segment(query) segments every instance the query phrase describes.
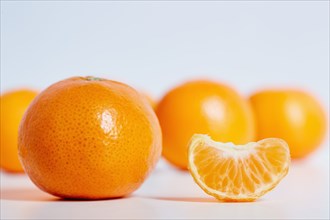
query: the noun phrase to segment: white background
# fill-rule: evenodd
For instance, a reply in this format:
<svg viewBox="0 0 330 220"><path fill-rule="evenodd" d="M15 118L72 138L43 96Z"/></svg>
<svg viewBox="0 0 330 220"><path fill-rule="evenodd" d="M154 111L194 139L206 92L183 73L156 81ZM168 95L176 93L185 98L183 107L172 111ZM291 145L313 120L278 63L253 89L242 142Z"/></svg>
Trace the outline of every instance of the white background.
<svg viewBox="0 0 330 220"><path fill-rule="evenodd" d="M281 87L286 86L306 89L316 96L324 105L329 116L329 1L233 1L211 1L207 2L197 1L138 1L101 1L97 2L87 1L79 2L33 1L1 1L1 92L23 86L42 89L59 80L76 75L93 75L122 81L149 93L155 98L159 98L171 87L186 80L194 78L210 78L228 83L234 87L243 95L247 96L253 91L271 86ZM312 164L325 169L326 174L329 170L329 135L319 150L301 163L305 166ZM8 215L19 212L8 212L22 206L18 201L12 201L12 206L1 199L2 204L11 207L6 210ZM153 215L145 211L139 216L146 217L176 216L162 215L171 212L165 209ZM329 191L323 192L319 190L319 194L329 206ZM297 211L279 217L296 217L304 212ZM329 187L329 174L320 179ZM298 180L293 178L288 186L293 189ZM321 217L329 217L329 210L323 210ZM10 183L12 177L2 174ZM300 207L307 210L310 204ZM290 204L283 203L283 207L290 207ZM310 199L317 202L318 197ZM159 179L155 178L155 183L159 183ZM271 202L273 198L269 197L267 201ZM274 194L280 199L281 194ZM275 208L270 204L269 210ZM29 181L23 178L22 183ZM261 209L260 213L268 213ZM188 217L181 213L180 217ZM314 185L315 189L322 186Z"/></svg>

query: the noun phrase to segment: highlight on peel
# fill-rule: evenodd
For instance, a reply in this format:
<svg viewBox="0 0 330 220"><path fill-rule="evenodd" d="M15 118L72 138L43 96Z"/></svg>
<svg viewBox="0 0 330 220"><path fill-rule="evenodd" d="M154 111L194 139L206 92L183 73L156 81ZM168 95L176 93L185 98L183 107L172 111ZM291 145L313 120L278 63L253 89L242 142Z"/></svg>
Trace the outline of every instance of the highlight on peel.
<svg viewBox="0 0 330 220"><path fill-rule="evenodd" d="M252 201L257 199L274 188L286 175L288 172L291 159L288 145L284 140L277 138L269 138L256 142L251 142L244 145L235 145L232 143L224 143L213 141L208 135L194 134L189 144L188 155L188 168L196 183L208 194L213 196L219 200L226 201Z"/></svg>

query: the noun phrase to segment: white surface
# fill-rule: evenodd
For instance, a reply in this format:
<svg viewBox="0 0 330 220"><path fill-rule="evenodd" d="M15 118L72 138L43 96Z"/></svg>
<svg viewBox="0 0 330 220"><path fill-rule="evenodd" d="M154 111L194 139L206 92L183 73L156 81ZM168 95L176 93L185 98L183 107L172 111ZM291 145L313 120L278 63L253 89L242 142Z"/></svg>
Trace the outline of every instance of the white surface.
<svg viewBox="0 0 330 220"><path fill-rule="evenodd" d="M273 190L256 202L244 203L222 203L204 193L194 182L191 176L186 172L176 170L164 163L160 163L158 167L140 189L127 198L97 201L74 201L60 200L37 189L26 176L14 176L2 173L1 178L1 219L65 219L69 218L82 219L154 219L161 218L206 219L239 218L248 219L265 218L277 219L281 218L286 219L294 218L299 219L329 219L329 168L316 166L305 161L292 164L288 176Z"/></svg>
<svg viewBox="0 0 330 220"><path fill-rule="evenodd" d="M69 1L1 1L1 92L22 86L43 89L56 81L76 75L93 75L123 81L156 97L160 97L169 88L185 80L198 77L211 78L229 83L246 97L253 91L270 86L291 86L304 88L316 95L329 111L329 1L232 1L191 1L154 1L126 2L112 1ZM273 191L255 203L217 203L199 189L188 174L178 172L161 164L140 190L130 197L118 200L87 202L80 202L56 200L35 188L27 178L1 174L1 218L13 217L38 218L127 218L228 218L232 217L241 218L329 218L329 135L323 146L312 156L291 169L288 177Z"/></svg>

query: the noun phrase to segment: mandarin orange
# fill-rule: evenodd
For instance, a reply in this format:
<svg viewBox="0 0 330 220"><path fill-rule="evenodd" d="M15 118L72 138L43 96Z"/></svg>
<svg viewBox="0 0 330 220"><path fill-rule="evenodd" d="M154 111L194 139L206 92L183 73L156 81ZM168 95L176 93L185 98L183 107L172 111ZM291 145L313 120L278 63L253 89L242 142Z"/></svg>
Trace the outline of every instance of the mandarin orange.
<svg viewBox="0 0 330 220"><path fill-rule="evenodd" d="M155 166L161 154L161 131L156 115L147 101L137 91L122 83L93 77L74 77L59 82L52 85L42 92L29 107L20 125L18 146L20 159L26 172L34 183L43 190L56 196L67 198L98 199L121 197L134 192L144 181Z"/></svg>
<svg viewBox="0 0 330 220"><path fill-rule="evenodd" d="M187 144L191 137L195 133L202 133L210 135L214 139L218 141L230 141L239 144L245 143L249 141L253 141L255 135L253 114L248 102L233 89L226 85L217 82L205 80L196 80L182 84L168 92L160 101L156 108L156 113L159 119L163 134L163 156L170 162L176 166L183 169L187 169L188 158L187 155Z"/></svg>
<svg viewBox="0 0 330 220"><path fill-rule="evenodd" d="M272 89L259 91L250 97L250 101L254 110L255 114L257 129L257 136L259 140L268 137L275 137L284 139L290 147L291 154L292 158L303 158L316 150L320 145L325 136L326 126L326 117L323 109L319 102L307 92L289 89Z"/></svg>
<svg viewBox="0 0 330 220"><path fill-rule="evenodd" d="M9 172L24 172L24 171L19 161L18 156L17 144L19 124L22 118L24 113L28 106L37 94L37 92L29 89L17 89L19 90L11 91L7 92L1 95L1 168Z"/></svg>

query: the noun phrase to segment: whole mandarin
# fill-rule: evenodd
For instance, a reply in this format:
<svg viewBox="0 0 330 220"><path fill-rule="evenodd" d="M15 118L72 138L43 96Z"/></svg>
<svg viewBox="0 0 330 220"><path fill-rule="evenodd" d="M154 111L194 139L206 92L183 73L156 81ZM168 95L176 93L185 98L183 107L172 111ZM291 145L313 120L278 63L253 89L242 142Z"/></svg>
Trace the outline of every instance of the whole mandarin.
<svg viewBox="0 0 330 220"><path fill-rule="evenodd" d="M178 167L183 169L187 169L188 159L187 155L188 143L193 134L197 133L210 135L214 140L224 142L233 142L237 144L242 144L254 140L255 132L253 114L248 102L242 97L232 88L223 84L209 80L193 80L178 86L171 90L161 99L156 108L156 112L163 132L163 155L169 162Z"/></svg>
<svg viewBox="0 0 330 220"><path fill-rule="evenodd" d="M140 187L149 174L154 168L161 154L161 132L157 118L149 103L135 90L123 83L92 77L74 77L59 82L52 85L42 92L29 107L20 125L18 147L19 145L19 155L25 170L33 182L41 189L56 196L65 198L100 199L120 197L130 194Z"/></svg>
<svg viewBox="0 0 330 220"><path fill-rule="evenodd" d="M20 173L24 172L22 167L18 158L18 151L17 147L18 131L19 125L25 111L28 107L31 102L37 94L37 92L30 89L17 89L19 90L10 91L6 92L1 95L1 168L6 171L11 172L16 172Z"/></svg>
<svg viewBox="0 0 330 220"><path fill-rule="evenodd" d="M319 102L312 96L306 92L298 90L288 89L265 89L254 94L250 97L250 101L253 107L255 113L257 128L257 136L259 140L268 137L275 137L284 139L289 145L292 158L302 158L308 155L317 149L320 145L325 136L326 126L326 117L323 109Z"/></svg>

